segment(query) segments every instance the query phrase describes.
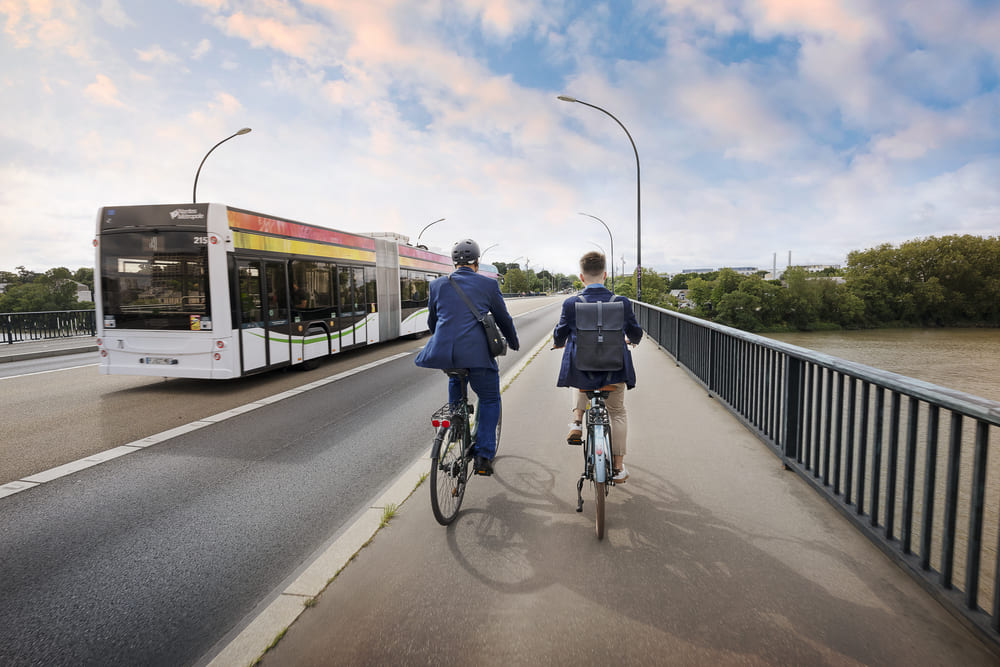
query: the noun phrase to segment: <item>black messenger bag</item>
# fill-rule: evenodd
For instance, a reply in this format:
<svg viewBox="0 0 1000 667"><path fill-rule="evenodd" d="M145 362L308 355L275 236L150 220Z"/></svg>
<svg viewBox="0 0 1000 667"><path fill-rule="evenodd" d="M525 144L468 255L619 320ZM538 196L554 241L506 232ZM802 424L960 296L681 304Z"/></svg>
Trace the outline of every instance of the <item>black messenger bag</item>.
<svg viewBox="0 0 1000 667"><path fill-rule="evenodd" d="M477 320L482 325L486 335L489 352L492 357L502 356L506 354L508 347L507 340L499 329L494 317L490 311L480 315L464 292L454 280L449 275L449 281L464 301Z"/></svg>

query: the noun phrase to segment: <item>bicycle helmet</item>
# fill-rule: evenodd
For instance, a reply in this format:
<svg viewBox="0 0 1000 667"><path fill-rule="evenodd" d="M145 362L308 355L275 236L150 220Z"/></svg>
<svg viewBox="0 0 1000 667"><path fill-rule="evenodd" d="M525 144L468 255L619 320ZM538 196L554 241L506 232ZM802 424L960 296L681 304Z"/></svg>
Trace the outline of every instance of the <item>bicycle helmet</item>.
<svg viewBox="0 0 1000 667"><path fill-rule="evenodd" d="M471 239L463 239L454 244L451 254L452 258L454 264L459 265L469 264L478 262L481 252L478 243Z"/></svg>

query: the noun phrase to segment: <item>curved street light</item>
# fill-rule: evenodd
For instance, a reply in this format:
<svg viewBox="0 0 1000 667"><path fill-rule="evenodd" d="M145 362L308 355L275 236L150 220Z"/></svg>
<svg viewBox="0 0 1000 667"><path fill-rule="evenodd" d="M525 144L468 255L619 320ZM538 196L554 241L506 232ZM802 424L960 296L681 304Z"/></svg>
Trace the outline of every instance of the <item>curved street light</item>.
<svg viewBox="0 0 1000 667"><path fill-rule="evenodd" d="M208 156L219 146L223 143L237 136L246 134L252 131L250 127L244 127L232 135L220 141L211 148L206 154L199 165L194 181L192 198L193 203L197 203L196 195L198 179L200 174L200 171Z"/></svg>
<svg viewBox="0 0 1000 667"><path fill-rule="evenodd" d="M611 259L611 290L614 294L615 279L614 281L614 255L613 236L609 227L603 220L596 216L581 212L578 214L595 219L605 227L609 234L611 251L610 255Z"/></svg>
<svg viewBox="0 0 1000 667"><path fill-rule="evenodd" d="M418 235L417 241L419 242L420 238L424 232L430 227L446 219L443 217L430 223L424 227Z"/></svg>
<svg viewBox="0 0 1000 667"><path fill-rule="evenodd" d="M480 258L481 261L486 252L493 248L498 246L499 244L500 243L496 243L489 246L485 249L481 251Z"/></svg>
<svg viewBox="0 0 1000 667"><path fill-rule="evenodd" d="M641 300L641 204L640 177L640 164L637 149L631 135L619 119L605 109L590 103L568 96L561 95L556 98L562 101L582 104L600 111L613 119L623 130L626 134L633 148L636 160L637 182L637 239L636 290L636 300Z"/></svg>

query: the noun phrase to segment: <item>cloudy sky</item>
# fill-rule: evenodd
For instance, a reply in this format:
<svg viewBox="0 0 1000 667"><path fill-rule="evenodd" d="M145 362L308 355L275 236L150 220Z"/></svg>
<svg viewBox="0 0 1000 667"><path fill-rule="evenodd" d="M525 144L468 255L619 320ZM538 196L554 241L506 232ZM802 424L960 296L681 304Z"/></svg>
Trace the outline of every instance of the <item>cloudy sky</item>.
<svg viewBox="0 0 1000 667"><path fill-rule="evenodd" d="M627 136L612 118L592 108L555 99L565 94L604 108L622 122L636 142L641 168L641 256L643 267L672 272L687 268L787 264L844 262L849 251L936 234L997 235L1000 227L1000 3L992 0L293 0L0 0L0 269L91 266L96 212L101 205L190 202L197 165L211 146L245 125L253 130L220 146L204 164L197 198L348 231L396 231L415 238L426 224L443 217L421 240L441 248L466 235L491 248L485 259L502 262L527 257L532 268L572 273L581 252L610 246L606 229L580 212L600 217L611 227L617 265L634 270L637 249L636 160Z"/></svg>

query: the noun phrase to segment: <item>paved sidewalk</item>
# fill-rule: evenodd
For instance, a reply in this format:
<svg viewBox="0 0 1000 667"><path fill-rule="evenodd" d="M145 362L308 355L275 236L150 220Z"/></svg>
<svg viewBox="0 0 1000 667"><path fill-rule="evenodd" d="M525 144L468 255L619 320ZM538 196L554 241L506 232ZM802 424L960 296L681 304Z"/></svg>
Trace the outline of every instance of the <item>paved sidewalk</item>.
<svg viewBox="0 0 1000 667"><path fill-rule="evenodd" d="M69 337L16 342L11 344L6 342L0 343L0 363L19 361L56 356L83 353L97 351L96 336L76 336Z"/></svg>
<svg viewBox="0 0 1000 667"><path fill-rule="evenodd" d="M640 387L630 392L629 483L613 488L607 504L607 534L603 542L594 537L592 494L586 494L583 514L575 512L581 453L564 442L570 395L554 387L560 353L543 350L505 392L502 444L494 478L473 478L455 524L443 529L431 516L426 480L393 518L299 618L263 661L263 666L426 664L469 665L567 664L776 665L997 665L994 655L806 485L653 344L646 341L635 351ZM428 426L418 428L419 437L432 438Z"/></svg>

